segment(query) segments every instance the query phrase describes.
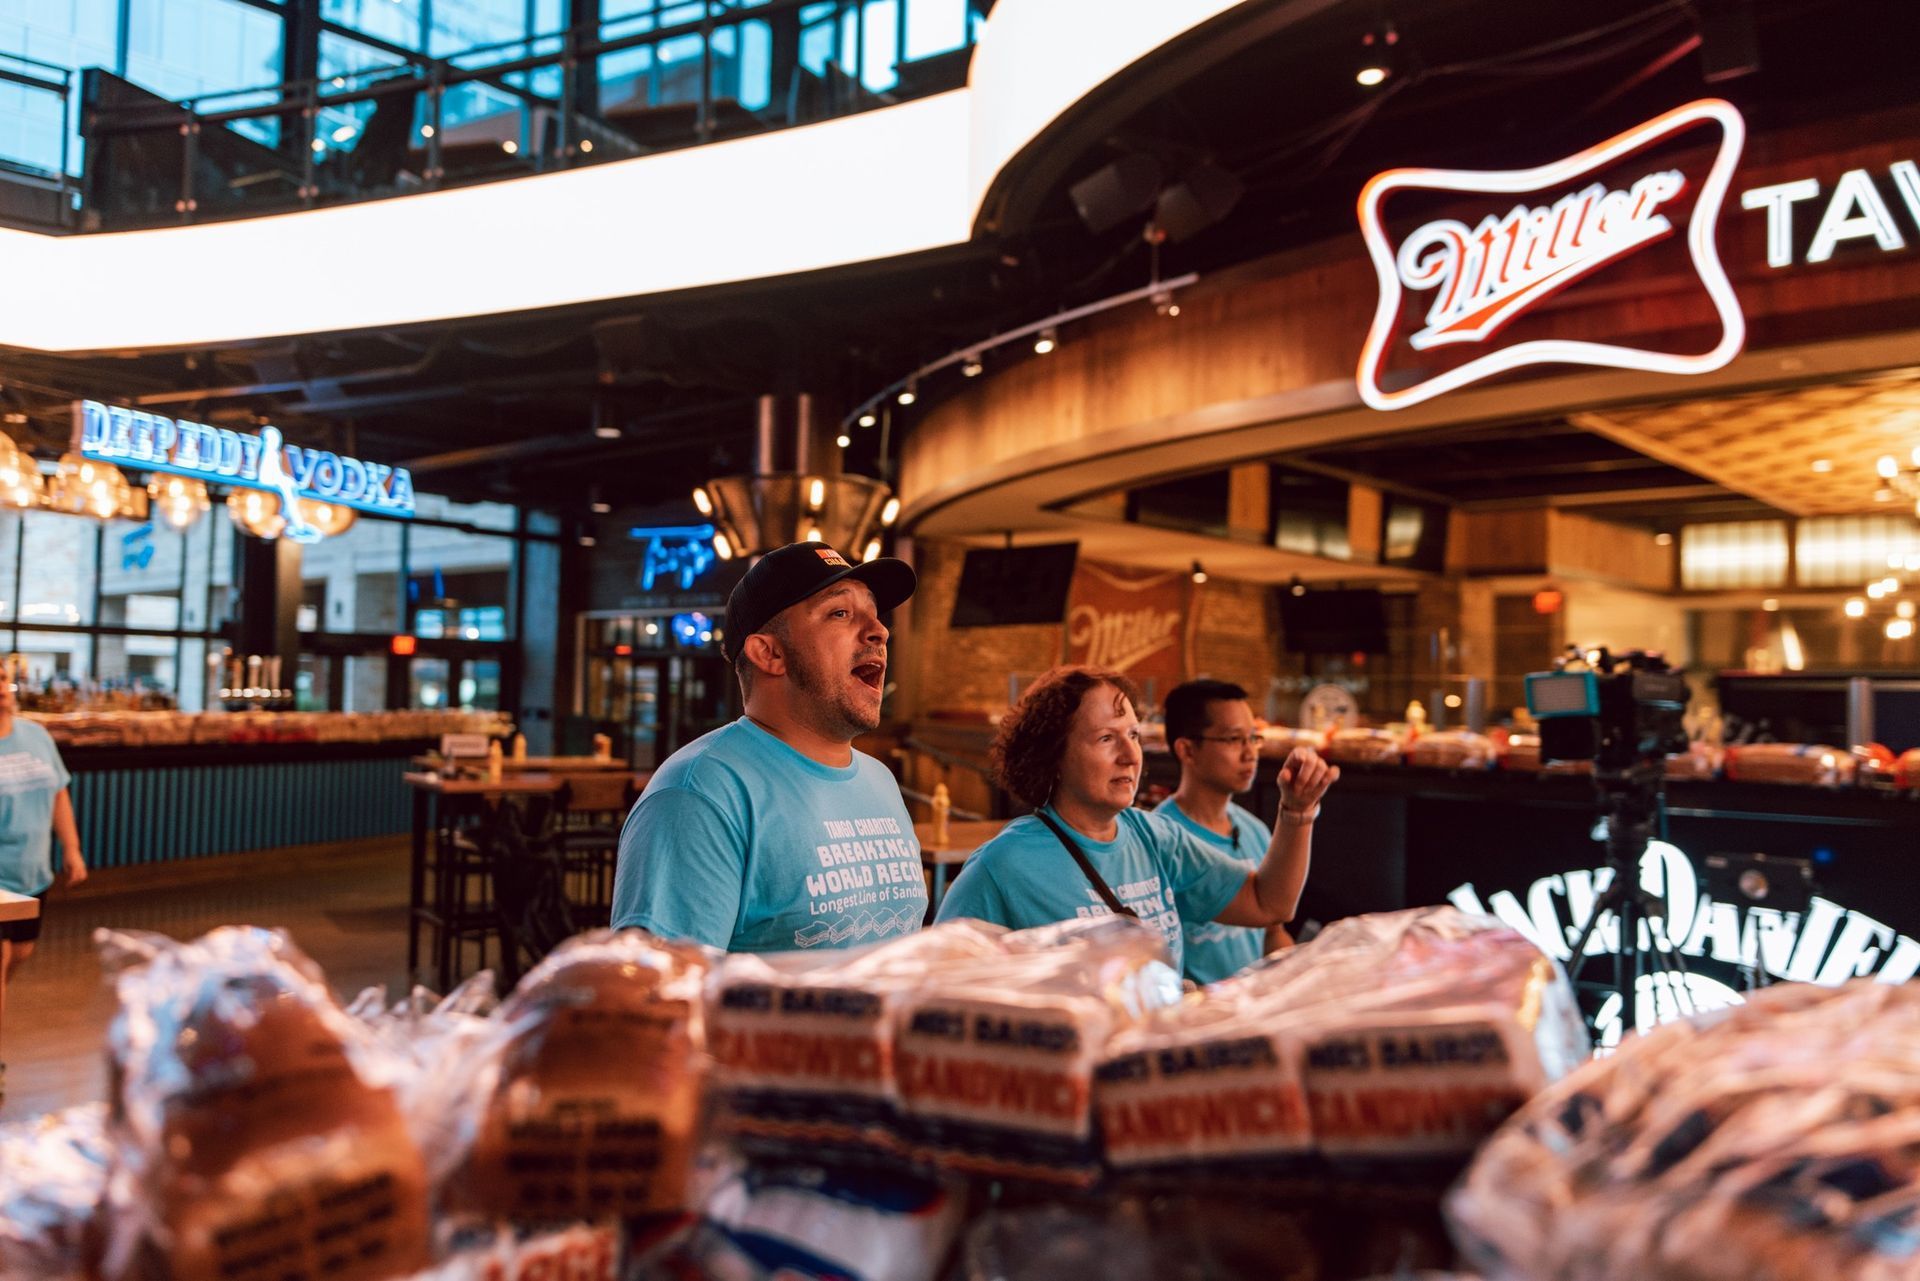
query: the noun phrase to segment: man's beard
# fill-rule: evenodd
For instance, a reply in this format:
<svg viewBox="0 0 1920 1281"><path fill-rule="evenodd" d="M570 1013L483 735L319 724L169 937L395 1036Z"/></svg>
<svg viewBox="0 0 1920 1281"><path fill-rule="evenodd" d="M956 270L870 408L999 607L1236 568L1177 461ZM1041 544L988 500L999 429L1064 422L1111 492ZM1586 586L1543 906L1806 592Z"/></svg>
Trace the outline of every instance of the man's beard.
<svg viewBox="0 0 1920 1281"><path fill-rule="evenodd" d="M838 684L825 668L812 665L810 656L806 657L790 649L787 655L788 673L797 690L808 697L817 730L850 740L859 734L877 729L881 719L878 707L870 709L855 703L844 682L852 677L847 673Z"/></svg>

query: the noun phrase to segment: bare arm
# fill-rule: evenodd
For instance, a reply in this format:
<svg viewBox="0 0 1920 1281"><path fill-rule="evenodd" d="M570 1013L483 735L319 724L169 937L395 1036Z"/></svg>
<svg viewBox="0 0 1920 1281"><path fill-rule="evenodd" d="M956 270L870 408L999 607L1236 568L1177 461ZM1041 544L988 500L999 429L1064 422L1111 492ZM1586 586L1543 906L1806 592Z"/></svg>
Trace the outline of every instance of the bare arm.
<svg viewBox="0 0 1920 1281"><path fill-rule="evenodd" d="M62 886L71 887L84 883L89 875L81 850L74 812L68 789L62 788L56 796L53 815L53 831L63 850L63 867L56 879Z"/></svg>
<svg viewBox="0 0 1920 1281"><path fill-rule="evenodd" d="M1259 867L1216 920L1227 925L1266 927L1292 920L1307 879L1311 857L1312 827L1322 797L1339 776L1339 769L1323 760L1309 747L1295 748L1280 770L1281 808L1266 855Z"/></svg>

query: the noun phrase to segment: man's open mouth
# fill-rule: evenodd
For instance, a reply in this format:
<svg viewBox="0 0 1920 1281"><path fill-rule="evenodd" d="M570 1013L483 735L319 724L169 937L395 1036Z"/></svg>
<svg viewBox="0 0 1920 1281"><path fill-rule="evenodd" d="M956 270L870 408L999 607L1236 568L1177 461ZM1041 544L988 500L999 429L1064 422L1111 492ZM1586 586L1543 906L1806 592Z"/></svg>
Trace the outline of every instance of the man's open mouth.
<svg viewBox="0 0 1920 1281"><path fill-rule="evenodd" d="M852 670L855 677L876 691L882 689L885 673L885 663L869 662L855 666Z"/></svg>

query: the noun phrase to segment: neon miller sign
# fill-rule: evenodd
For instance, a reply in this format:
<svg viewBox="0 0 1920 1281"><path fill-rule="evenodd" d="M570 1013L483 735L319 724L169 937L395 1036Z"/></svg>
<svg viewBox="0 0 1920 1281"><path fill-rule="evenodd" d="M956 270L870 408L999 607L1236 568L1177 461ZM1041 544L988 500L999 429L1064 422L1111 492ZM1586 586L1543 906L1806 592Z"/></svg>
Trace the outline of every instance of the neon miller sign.
<svg viewBox="0 0 1920 1281"><path fill-rule="evenodd" d="M88 400L76 408L79 453L90 458L193 477L207 482L267 491L280 496L284 511L294 511L293 497L307 498L390 516L412 517L415 510L413 484L408 470L284 443L278 428L266 426L257 434L243 433Z"/></svg>
<svg viewBox="0 0 1920 1281"><path fill-rule="evenodd" d="M1729 364L1745 341L1744 319L1719 257L1714 230L1744 143L1745 127L1737 110L1725 101L1703 99L1554 164L1514 171L1399 169L1380 174L1366 185L1358 202L1362 231L1379 281L1380 298L1357 372L1362 401L1380 411L1403 408L1498 374L1530 365L1566 363L1680 374L1701 374ZM1691 264L1717 315L1719 336L1704 353L1676 353L1609 343L1548 338L1500 343L1501 330L1559 291L1676 233L1676 205L1688 193L1689 179L1677 168L1655 168L1615 186L1596 177L1654 145L1701 124L1718 125L1722 140L1684 226ZM1396 248L1383 220L1383 204L1402 190L1524 197L1470 225L1452 217L1430 221L1410 232ZM1457 345L1480 354L1390 391L1381 376L1407 307L1425 306L1425 325L1404 338L1405 347L1420 353Z"/></svg>

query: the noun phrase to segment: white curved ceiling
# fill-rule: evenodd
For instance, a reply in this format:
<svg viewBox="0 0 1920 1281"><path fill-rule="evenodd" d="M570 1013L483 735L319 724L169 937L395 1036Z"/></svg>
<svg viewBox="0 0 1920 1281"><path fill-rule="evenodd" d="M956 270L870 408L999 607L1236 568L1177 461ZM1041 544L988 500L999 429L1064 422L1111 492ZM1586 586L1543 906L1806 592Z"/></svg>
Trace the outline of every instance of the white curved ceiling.
<svg viewBox="0 0 1920 1281"><path fill-rule="evenodd" d="M552 174L340 207L185 227L61 237L0 228L0 275L13 305L0 311L0 345L64 352L194 345L515 312L765 278L894 257L967 242L983 195L1008 162L1083 96L1169 41L1247 0L999 0L980 38L966 89L821 124Z"/></svg>

